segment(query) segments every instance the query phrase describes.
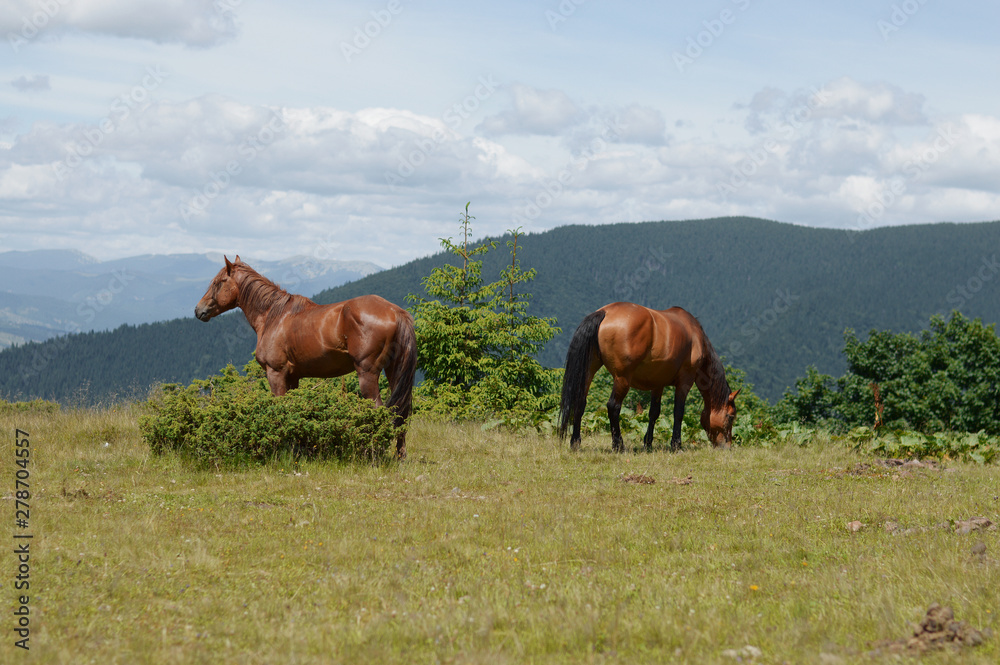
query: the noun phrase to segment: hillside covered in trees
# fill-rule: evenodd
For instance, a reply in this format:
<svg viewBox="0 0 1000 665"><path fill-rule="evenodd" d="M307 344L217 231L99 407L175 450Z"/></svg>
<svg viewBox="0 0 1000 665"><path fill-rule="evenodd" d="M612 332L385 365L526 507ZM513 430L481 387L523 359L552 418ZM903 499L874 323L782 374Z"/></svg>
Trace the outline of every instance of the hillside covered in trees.
<svg viewBox="0 0 1000 665"><path fill-rule="evenodd" d="M556 317L563 332L547 344L539 359L547 366L562 366L571 333L586 314L609 302L625 300L660 309L680 305L699 318L720 354L731 364L745 370L758 393L775 401L812 364L825 374L839 375L845 370L844 331L850 327L865 338L869 330L916 331L926 327L931 315L957 311L988 323L1000 322L1000 222L892 227L860 232L804 227L750 218L565 227L524 236L518 245L520 265L539 270L530 286L532 315ZM185 381L204 376L230 362L240 366L251 357L255 339L243 316L237 312L203 324L194 318L80 335L10 349L0 353L0 396L72 399L87 384L86 402L143 391L156 381ZM333 302L372 292L405 306L407 293L423 294L421 279L452 257L441 252L315 295L317 302ZM486 255L483 276L493 280L510 257L501 247Z"/></svg>

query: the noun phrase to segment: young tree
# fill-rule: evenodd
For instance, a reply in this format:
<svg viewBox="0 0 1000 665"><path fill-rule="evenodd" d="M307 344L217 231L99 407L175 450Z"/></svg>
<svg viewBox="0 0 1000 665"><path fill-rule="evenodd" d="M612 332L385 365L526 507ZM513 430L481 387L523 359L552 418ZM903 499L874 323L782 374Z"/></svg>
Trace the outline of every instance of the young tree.
<svg viewBox="0 0 1000 665"><path fill-rule="evenodd" d="M458 244L450 238L441 240L442 245L461 260L435 268L421 281L430 300L411 294L418 344L419 367L425 378L416 391L426 409L457 419L521 416L549 406L546 402L556 399L554 386L559 380L559 370L544 369L534 357L541 347L560 331L555 325L555 319L531 316L527 312L530 296L522 288L538 274L534 269L524 271L517 256L518 244L523 235L519 228L508 232L513 238L507 242L512 261L495 282L483 283L481 256L498 246L496 241L487 241L470 249L471 216L468 203L460 218L462 238Z"/></svg>

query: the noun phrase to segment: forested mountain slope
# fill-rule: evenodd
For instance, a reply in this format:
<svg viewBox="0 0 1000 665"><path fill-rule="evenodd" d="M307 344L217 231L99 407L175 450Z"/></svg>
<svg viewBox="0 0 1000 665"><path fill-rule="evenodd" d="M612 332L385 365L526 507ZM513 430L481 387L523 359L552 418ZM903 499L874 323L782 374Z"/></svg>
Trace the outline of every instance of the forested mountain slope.
<svg viewBox="0 0 1000 665"><path fill-rule="evenodd" d="M989 323L1000 321L1000 223L944 224L883 228L860 232L804 227L750 218L723 219L565 227L522 237L518 256L524 268L537 268L538 276L530 286L533 315L556 317L564 332L548 344L540 359L549 366L562 366L571 334L584 315L609 302L627 300L657 308L681 306L698 316L720 354L735 366L745 369L760 394L775 400L810 365L838 376L845 366L842 354L844 328L913 331L926 327L930 315L958 310ZM203 323L189 319L73 336L0 352L0 395L68 399L87 382L89 399L146 389L154 381L189 381L232 362L241 365L251 357L255 337L240 313ZM375 293L404 306L407 293L424 294L419 281L435 266L454 258L439 253L317 294L318 302L333 302L364 293ZM487 255L483 278L492 282L511 257L501 238L497 248Z"/></svg>

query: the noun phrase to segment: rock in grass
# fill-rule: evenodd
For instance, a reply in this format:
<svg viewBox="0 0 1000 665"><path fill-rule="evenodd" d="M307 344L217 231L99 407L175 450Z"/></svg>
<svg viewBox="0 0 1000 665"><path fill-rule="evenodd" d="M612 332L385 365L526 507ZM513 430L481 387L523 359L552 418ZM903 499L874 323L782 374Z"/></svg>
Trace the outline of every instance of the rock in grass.
<svg viewBox="0 0 1000 665"><path fill-rule="evenodd" d="M958 649L978 646L991 637L991 631L987 630L981 631L974 628L964 621L957 621L952 608L933 603L920 623L915 627L910 637L892 641L884 641L876 644L873 654L885 652L892 654L918 654L948 648Z"/></svg>

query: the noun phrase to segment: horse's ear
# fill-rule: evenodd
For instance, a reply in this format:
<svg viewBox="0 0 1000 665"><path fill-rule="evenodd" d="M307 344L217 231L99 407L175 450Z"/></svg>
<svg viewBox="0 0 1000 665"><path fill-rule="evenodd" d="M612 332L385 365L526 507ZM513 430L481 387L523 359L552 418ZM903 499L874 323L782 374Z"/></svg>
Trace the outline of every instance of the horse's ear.
<svg viewBox="0 0 1000 665"><path fill-rule="evenodd" d="M227 274L231 274L232 268L234 264L230 262L228 258L224 255L225 264L226 266ZM239 258L237 255L237 260L238 262Z"/></svg>
<svg viewBox="0 0 1000 665"><path fill-rule="evenodd" d="M236 255L235 259L233 263L236 264L242 263L239 255Z"/></svg>
<svg viewBox="0 0 1000 665"><path fill-rule="evenodd" d="M728 399L729 404L734 404L736 398L740 392L741 392L742 388L740 388L735 391L731 393Z"/></svg>

